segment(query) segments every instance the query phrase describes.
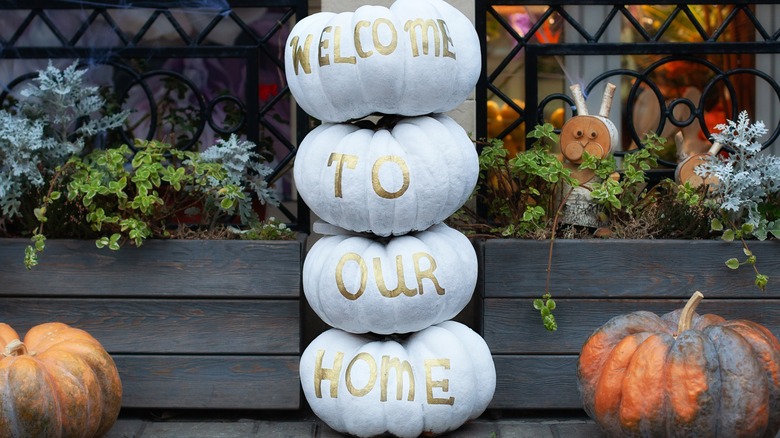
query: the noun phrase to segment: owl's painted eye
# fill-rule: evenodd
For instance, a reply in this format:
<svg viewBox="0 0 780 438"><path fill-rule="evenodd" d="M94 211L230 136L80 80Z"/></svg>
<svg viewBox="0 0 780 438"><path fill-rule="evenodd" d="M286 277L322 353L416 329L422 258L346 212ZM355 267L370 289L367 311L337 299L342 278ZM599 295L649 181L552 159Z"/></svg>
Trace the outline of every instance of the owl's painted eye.
<svg viewBox="0 0 780 438"><path fill-rule="evenodd" d="M574 137L578 139L582 138L584 134L585 133L581 130L578 130L574 132Z"/></svg>
<svg viewBox="0 0 780 438"><path fill-rule="evenodd" d="M589 134L589 138L592 140L597 138L598 137L598 133L594 130L592 130Z"/></svg>

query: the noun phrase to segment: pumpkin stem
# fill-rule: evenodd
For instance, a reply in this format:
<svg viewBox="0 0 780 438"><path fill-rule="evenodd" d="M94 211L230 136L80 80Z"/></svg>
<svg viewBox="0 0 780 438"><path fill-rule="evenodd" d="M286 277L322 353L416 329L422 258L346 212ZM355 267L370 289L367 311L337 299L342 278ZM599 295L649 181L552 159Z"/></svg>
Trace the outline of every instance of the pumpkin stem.
<svg viewBox="0 0 780 438"><path fill-rule="evenodd" d="M691 327L693 315L696 308L703 298L704 297L702 293L696 290L693 295L688 301L684 307L681 313L678 324L677 335L681 334L685 331L690 329Z"/></svg>
<svg viewBox="0 0 780 438"><path fill-rule="evenodd" d="M19 356L23 355L28 354L27 349L24 343L18 339L16 339L11 341L7 344L3 353L5 357L15 356Z"/></svg>

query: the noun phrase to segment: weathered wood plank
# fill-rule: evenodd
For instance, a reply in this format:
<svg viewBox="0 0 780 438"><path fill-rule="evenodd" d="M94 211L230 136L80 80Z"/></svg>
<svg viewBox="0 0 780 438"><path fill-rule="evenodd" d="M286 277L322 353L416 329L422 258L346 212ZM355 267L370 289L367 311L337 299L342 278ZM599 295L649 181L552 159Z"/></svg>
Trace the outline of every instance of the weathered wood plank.
<svg viewBox="0 0 780 438"><path fill-rule="evenodd" d="M300 384L298 374L299 356L166 356L114 355L123 385L123 407L127 408L230 409L296 409L300 407Z"/></svg>
<svg viewBox="0 0 780 438"><path fill-rule="evenodd" d="M300 352L300 301L288 300L120 299L98 298L94 299L74 298L3 298L0 307L0 321L8 323L22 335L33 326L44 322L59 321L85 330L97 338L110 353L229 354L296 354Z"/></svg>
<svg viewBox="0 0 780 438"><path fill-rule="evenodd" d="M780 241L749 242L749 246L757 257L759 270L770 278L766 292L762 292L753 285L754 273L748 266L734 271L725 266L724 262L731 257L743 258L741 243L716 240L637 240L593 239L571 240L561 239L555 241L550 282L551 290L556 297L610 298L621 297L671 297L684 298L699 289L709 297L780 298ZM476 243L478 250L484 257L483 294L487 297L539 297L545 289L549 241L494 239Z"/></svg>
<svg viewBox="0 0 780 438"><path fill-rule="evenodd" d="M516 355L510 356L494 355L497 377L496 391L488 409L582 409L576 378L576 370L577 356L567 355L533 356Z"/></svg>
<svg viewBox="0 0 780 438"><path fill-rule="evenodd" d="M149 240L138 248L128 246L116 251L96 248L92 240L48 240L39 265L28 273L23 265L24 248L30 243L25 239L0 239L0 295L114 296L239 297L259 297L274 298L299 296L303 238L296 241L187 240Z"/></svg>
<svg viewBox="0 0 780 438"><path fill-rule="evenodd" d="M578 354L582 346L592 332L615 316L638 310L650 311L660 315L667 312L684 306L686 300L626 300L556 299L557 308L554 312L558 326L557 332L549 332L543 327L539 313L533 306L530 298L510 299L484 299L483 308L482 334L493 354ZM780 339L780 299L736 299L730 300L705 298L696 310L700 313L714 313L729 319L748 319L765 325Z"/></svg>

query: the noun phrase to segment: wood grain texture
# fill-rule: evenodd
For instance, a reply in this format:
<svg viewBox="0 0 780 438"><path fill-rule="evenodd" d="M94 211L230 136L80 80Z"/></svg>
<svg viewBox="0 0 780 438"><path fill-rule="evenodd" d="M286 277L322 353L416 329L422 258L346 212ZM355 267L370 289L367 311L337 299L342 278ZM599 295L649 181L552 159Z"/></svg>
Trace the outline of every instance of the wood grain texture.
<svg viewBox="0 0 780 438"><path fill-rule="evenodd" d="M659 315L684 306L685 300L646 299L642 300L620 300L562 299L556 300L557 307L554 312L558 326L557 332L549 332L544 328L538 311L533 308L531 299L484 299L483 328L482 334L493 354L578 354L583 344L593 332L613 317L639 310L651 311ZM780 300L769 299L763 300L735 299L731 300L719 299L708 299L706 296L696 311L701 314L708 313L720 315L727 319L747 319L764 325L780 339Z"/></svg>
<svg viewBox="0 0 780 438"><path fill-rule="evenodd" d="M162 299L4 298L0 307L0 321L8 323L22 335L33 326L45 322L58 321L87 331L97 339L109 353L232 354L296 354L300 352L300 304L298 300L178 300Z"/></svg>
<svg viewBox="0 0 780 438"><path fill-rule="evenodd" d="M780 241L749 242L749 246L757 257L760 272L769 276L770 281L766 291L762 292L753 285L755 273L748 266L734 271L725 266L725 261L731 257L744 258L740 243L715 240L638 240L594 239L570 240L555 240L551 270L550 287L554 297L611 298L687 298L694 290L701 290L707 297L780 298L780 281L771 281L780 278ZM545 289L549 241L509 239L494 239L476 243L479 253L485 257L483 281L479 291L486 297L539 297Z"/></svg>
<svg viewBox="0 0 780 438"><path fill-rule="evenodd" d="M30 243L28 239L0 239L0 295L114 296L191 297L264 297L268 298L299 297L302 260L302 239L294 241L190 240L148 240L139 248L127 246L117 251L96 248L92 240L47 240L45 252L40 256L40 264L28 273L23 265L24 248Z"/></svg>
<svg viewBox="0 0 780 438"><path fill-rule="evenodd" d="M24 250L29 240L0 238L0 321L9 323L22 333L40 322L61 321L87 331L99 340L116 361L123 384L123 406L135 408L296 409L300 407L300 385L297 371L301 346L301 267L305 236L295 241L152 240L138 248L128 246L117 251L96 248L93 241L49 240L39 266L28 272L22 265Z"/></svg>
<svg viewBox="0 0 780 438"><path fill-rule="evenodd" d="M550 355L546 356L532 355L494 355L497 377L496 391L488 409L582 409L576 378L576 371L577 355Z"/></svg>
<svg viewBox="0 0 780 438"><path fill-rule="evenodd" d="M203 356L141 355L115 355L114 359L117 365L124 390L122 406L126 408L156 408L197 409L201 408L224 409L297 409L300 405L300 386L298 374L299 356Z"/></svg>
<svg viewBox="0 0 780 438"><path fill-rule="evenodd" d="M543 328L539 312L533 308L532 300L545 292L549 241L497 239L476 242L480 265L480 274L477 287L481 300L479 328L493 355L497 373L497 389L489 408L518 410L529 409L582 409L576 378L576 364L580 349L592 332L615 316L637 310L647 310L659 314L681 307L695 290L703 291L705 298L698 309L699 313L714 313L729 319L748 319L766 325L776 336L780 336L780 241L750 242L749 246L757 256L759 270L770 278L766 292L761 292L753 283L755 273L748 266L734 271L725 266L724 261L732 257L743 258L741 244L717 241L649 240L556 240L554 248L549 289L556 301L557 332L548 332Z"/></svg>

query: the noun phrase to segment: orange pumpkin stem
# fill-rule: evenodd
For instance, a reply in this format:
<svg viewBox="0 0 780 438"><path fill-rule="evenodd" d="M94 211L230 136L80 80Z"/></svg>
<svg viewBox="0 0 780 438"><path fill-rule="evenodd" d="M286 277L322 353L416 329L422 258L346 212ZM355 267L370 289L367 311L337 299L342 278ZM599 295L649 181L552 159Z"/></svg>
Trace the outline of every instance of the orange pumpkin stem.
<svg viewBox="0 0 780 438"><path fill-rule="evenodd" d="M681 334L685 331L690 329L691 327L693 315L696 308L703 298L704 297L702 293L698 291L696 291L686 304L681 313L678 324L677 335Z"/></svg>
<svg viewBox="0 0 780 438"><path fill-rule="evenodd" d="M24 343L18 339L16 339L9 342L6 346L3 353L5 357L15 356L19 356L23 355L28 354L27 349Z"/></svg>

